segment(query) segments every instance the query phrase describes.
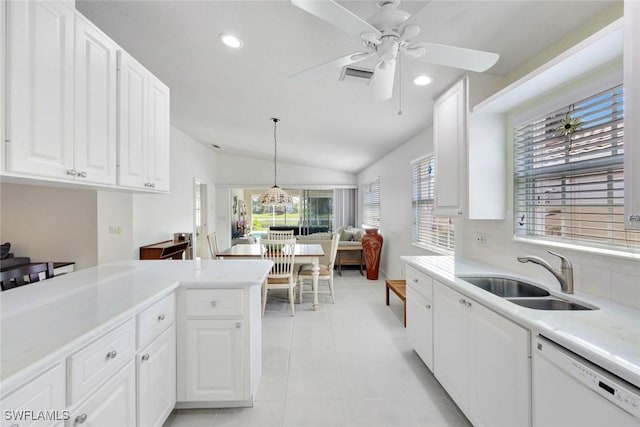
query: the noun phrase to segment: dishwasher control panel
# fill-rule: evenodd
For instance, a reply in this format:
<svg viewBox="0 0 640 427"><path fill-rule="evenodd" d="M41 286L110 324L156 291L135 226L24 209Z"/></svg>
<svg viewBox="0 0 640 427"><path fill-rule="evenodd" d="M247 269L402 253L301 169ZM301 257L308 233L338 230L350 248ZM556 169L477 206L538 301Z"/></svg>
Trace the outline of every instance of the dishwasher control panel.
<svg viewBox="0 0 640 427"><path fill-rule="evenodd" d="M543 337L537 337L536 340L535 350L542 353L548 359L592 390L626 411L635 417L640 419L640 390L618 378L614 375L605 370L547 339Z"/></svg>

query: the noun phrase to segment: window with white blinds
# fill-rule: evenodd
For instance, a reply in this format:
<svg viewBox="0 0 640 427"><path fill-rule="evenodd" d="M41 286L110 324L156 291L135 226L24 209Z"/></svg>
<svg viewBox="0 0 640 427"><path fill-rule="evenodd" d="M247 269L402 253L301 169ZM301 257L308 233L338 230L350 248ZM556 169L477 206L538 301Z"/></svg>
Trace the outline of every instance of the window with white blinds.
<svg viewBox="0 0 640 427"><path fill-rule="evenodd" d="M363 226L367 227L380 227L380 178L377 178L370 182L363 184L363 212L362 216Z"/></svg>
<svg viewBox="0 0 640 427"><path fill-rule="evenodd" d="M623 166L624 138L624 116L623 87L620 85L518 126L514 130L514 226L516 236L555 241L632 252L640 252L640 232L624 230L624 181Z"/></svg>
<svg viewBox="0 0 640 427"><path fill-rule="evenodd" d="M442 253L453 254L455 247L455 230L453 218L434 217L435 200L434 196L435 186L435 164L433 154L425 157L412 162L412 192L413 242Z"/></svg>

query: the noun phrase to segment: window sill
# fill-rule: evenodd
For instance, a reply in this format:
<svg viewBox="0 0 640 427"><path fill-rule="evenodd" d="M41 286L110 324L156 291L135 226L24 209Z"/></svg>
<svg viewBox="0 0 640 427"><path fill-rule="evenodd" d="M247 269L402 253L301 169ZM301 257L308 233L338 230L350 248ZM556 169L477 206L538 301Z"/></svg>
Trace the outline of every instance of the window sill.
<svg viewBox="0 0 640 427"><path fill-rule="evenodd" d="M423 243L417 242L412 242L412 246L435 253L441 255L454 255L454 251L449 251L445 249L440 248L436 246L428 245Z"/></svg>
<svg viewBox="0 0 640 427"><path fill-rule="evenodd" d="M568 249L578 252L609 256L615 258L631 260L640 260L640 253L607 248L601 247L589 246L577 244L544 239L540 239L528 237L521 237L514 235L512 241L550 247Z"/></svg>

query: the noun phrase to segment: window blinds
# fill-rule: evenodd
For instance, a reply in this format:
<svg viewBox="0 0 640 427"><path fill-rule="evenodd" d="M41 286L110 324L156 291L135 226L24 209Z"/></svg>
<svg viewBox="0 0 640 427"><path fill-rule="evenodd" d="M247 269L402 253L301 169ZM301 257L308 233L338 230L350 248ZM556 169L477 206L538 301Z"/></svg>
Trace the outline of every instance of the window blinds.
<svg viewBox="0 0 640 427"><path fill-rule="evenodd" d="M441 252L453 254L455 247L455 230L453 218L434 217L435 167L434 156L430 155L412 162L412 190L413 242L437 249Z"/></svg>
<svg viewBox="0 0 640 427"><path fill-rule="evenodd" d="M620 85L585 99L514 128L514 197L515 235L563 241L635 252L640 251L640 232L626 231L624 227L624 190L623 167L624 141L624 116L623 87Z"/></svg>
<svg viewBox="0 0 640 427"><path fill-rule="evenodd" d="M377 178L370 182L363 184L363 217L362 215L363 226L380 228L380 178Z"/></svg>

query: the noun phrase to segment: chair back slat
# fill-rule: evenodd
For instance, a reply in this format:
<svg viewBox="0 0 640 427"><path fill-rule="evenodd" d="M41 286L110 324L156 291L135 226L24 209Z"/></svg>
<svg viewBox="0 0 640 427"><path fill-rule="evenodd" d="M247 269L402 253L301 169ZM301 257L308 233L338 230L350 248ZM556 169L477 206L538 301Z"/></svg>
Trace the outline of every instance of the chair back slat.
<svg viewBox="0 0 640 427"><path fill-rule="evenodd" d="M25 265L8 270L0 273L0 286L2 291L40 281L40 273L44 273L46 280L54 276L53 262L45 262Z"/></svg>
<svg viewBox="0 0 640 427"><path fill-rule="evenodd" d="M337 255L337 251L339 244L340 240L340 234L338 233L333 233L332 240L329 265L328 265L330 273L331 272L333 272L334 267Z"/></svg>
<svg viewBox="0 0 640 427"><path fill-rule="evenodd" d="M265 259L271 260L274 264L268 278L283 278L292 277L295 254L294 255L296 240L294 239L282 240L278 239L274 240L268 239L262 239L261 243L262 247L262 257Z"/></svg>
<svg viewBox="0 0 640 427"><path fill-rule="evenodd" d="M215 232L214 232L207 234L207 240L210 253L211 259L217 259L219 255L219 250L217 242L217 237Z"/></svg>
<svg viewBox="0 0 640 427"><path fill-rule="evenodd" d="M294 238L294 230L269 230L267 236L267 240L286 240Z"/></svg>

